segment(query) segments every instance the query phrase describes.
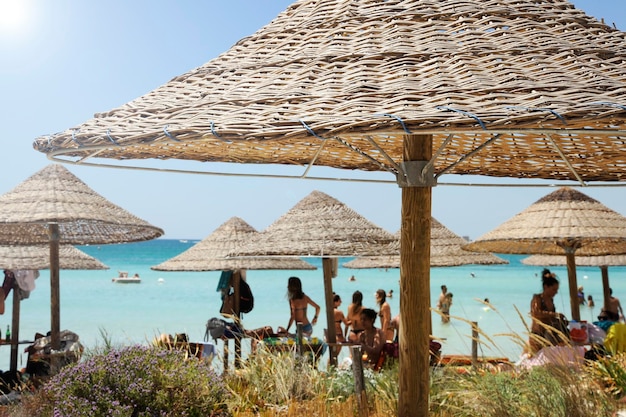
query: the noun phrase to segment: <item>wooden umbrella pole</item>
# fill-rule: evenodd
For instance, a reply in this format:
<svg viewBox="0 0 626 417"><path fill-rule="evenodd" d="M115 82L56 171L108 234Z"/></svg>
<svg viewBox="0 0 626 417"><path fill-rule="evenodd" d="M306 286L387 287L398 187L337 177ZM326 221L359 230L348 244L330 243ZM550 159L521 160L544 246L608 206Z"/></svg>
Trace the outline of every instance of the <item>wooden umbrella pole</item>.
<svg viewBox="0 0 626 417"><path fill-rule="evenodd" d="M334 306L333 297L332 280L334 273L333 262L336 262L332 258L324 257L322 259L324 288L326 309L327 323L327 327L326 338L331 347L329 350L330 366L336 366L337 362L336 351L334 347L336 343L336 335L334 315Z"/></svg>
<svg viewBox="0 0 626 417"><path fill-rule="evenodd" d="M16 279L13 283L13 294L12 317L11 340L10 367L10 371L17 371L18 350L19 334L20 312L20 296L17 282Z"/></svg>
<svg viewBox="0 0 626 417"><path fill-rule="evenodd" d="M240 308L240 280L243 279L242 275L241 270L238 269L233 271L232 277L233 293L234 301L233 305L234 313L236 319L234 320L236 325L241 329L242 328ZM243 334L234 338L235 352L235 368L240 370L241 366L241 356L242 352L241 345L241 339L243 338Z"/></svg>
<svg viewBox="0 0 626 417"><path fill-rule="evenodd" d="M408 183L402 187L401 255L400 260L400 309L401 321L399 343L399 383L398 416L404 417L413 416L427 417L429 413L429 367L430 315L430 246L432 191L429 179L422 175L421 169L418 169L420 179L408 178ZM432 155L432 135L405 135L404 140L404 161L429 161ZM407 177L414 176L407 171Z"/></svg>
<svg viewBox="0 0 626 417"><path fill-rule="evenodd" d="M603 297L604 295L603 306L604 310L609 311L610 307L610 296L611 298L610 290L608 270L608 266L600 266L602 280L603 290Z"/></svg>
<svg viewBox="0 0 626 417"><path fill-rule="evenodd" d="M571 308L571 319L578 321L580 321L580 308L578 296L578 291L576 271L575 256L573 250L566 250L566 256L568 276L569 291Z"/></svg>
<svg viewBox="0 0 626 417"><path fill-rule="evenodd" d="M60 238L59 227L58 223L51 223L47 226L49 227L50 267L50 281L51 303L51 344L53 350L60 350L60 290L59 267L59 242Z"/></svg>

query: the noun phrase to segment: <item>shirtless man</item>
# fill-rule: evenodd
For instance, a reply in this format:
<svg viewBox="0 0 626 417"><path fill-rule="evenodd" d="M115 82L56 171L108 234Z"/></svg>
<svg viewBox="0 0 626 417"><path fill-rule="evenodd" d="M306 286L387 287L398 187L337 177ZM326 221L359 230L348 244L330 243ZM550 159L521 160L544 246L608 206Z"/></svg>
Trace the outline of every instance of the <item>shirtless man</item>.
<svg viewBox="0 0 626 417"><path fill-rule="evenodd" d="M620 321L624 317L624 313L619 299L613 296L613 291L610 287L609 311L608 312L612 315L611 319L614 321Z"/></svg>
<svg viewBox="0 0 626 417"><path fill-rule="evenodd" d="M437 308L438 310L442 310L442 308L446 300L445 300L447 293L447 287L446 285L442 285L441 288L441 293L437 304Z"/></svg>

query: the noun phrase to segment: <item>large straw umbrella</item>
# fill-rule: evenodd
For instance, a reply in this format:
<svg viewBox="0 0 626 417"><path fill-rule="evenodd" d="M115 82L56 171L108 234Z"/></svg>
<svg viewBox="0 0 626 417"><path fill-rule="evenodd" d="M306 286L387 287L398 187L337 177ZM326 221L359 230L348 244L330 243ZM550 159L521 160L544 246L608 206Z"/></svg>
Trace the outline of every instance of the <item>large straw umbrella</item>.
<svg viewBox="0 0 626 417"><path fill-rule="evenodd" d="M591 181L618 181L626 178L623 168L623 150L626 133L626 35L574 8L567 0L539 2L532 0L420 0L392 1L299 0L268 24L215 59L118 108L101 114L73 129L37 139L33 146L53 158L73 163L117 166L116 160L156 158L155 168L143 164L142 169L168 170L168 159L214 162L289 164L308 167L296 177L316 178L312 165L345 169L333 179L348 178L352 170L388 172L402 186L401 261L401 312L404 322L400 342L399 416L428 415L428 347L429 247L432 188L443 173L576 181L584 186ZM200 171L194 163L187 170L228 175L226 167ZM186 169L176 163L176 171Z"/></svg>
<svg viewBox="0 0 626 417"><path fill-rule="evenodd" d="M465 239L457 235L438 221L433 217L431 220L430 267L443 267L465 265L472 264L485 265L508 264L508 261L490 253L479 253L463 250L462 247L468 243ZM388 256L359 257L342 265L347 268L361 269L376 268L400 268L400 255L392 255ZM400 230L395 235L396 241L394 244L400 252Z"/></svg>
<svg viewBox="0 0 626 417"><path fill-rule="evenodd" d="M34 174L10 191L0 196L0 244L9 245L26 245L49 244L51 303L51 344L54 349L58 349L60 344L59 244L103 244L149 240L162 235L162 230L133 215L96 193L64 167L58 164L51 164Z"/></svg>
<svg viewBox="0 0 626 417"><path fill-rule="evenodd" d="M322 258L327 324L327 338L330 343L336 343L332 280L336 275L338 257L395 253L399 250L392 245L394 238L392 234L375 225L337 199L319 191L313 191L247 244L232 252L231 256L261 256L274 257L278 256L305 257L317 257ZM335 349L330 349L330 364L336 365Z"/></svg>
<svg viewBox="0 0 626 417"><path fill-rule="evenodd" d="M239 318L239 280L243 278L245 270L316 270L316 267L300 259L292 258L232 258L226 257L232 252L257 236L259 232L239 217L232 217L204 239L180 254L153 267L150 269L164 271L215 271L220 270L233 271L232 282L234 290L234 313ZM239 364L241 352L240 340L235 339L236 365Z"/></svg>
<svg viewBox="0 0 626 417"><path fill-rule="evenodd" d="M576 266L598 266L601 271L603 290L603 309L609 310L610 294L610 290L608 268L610 266L622 266L626 265L626 255L606 255L604 256L576 256L575 261ZM522 259L522 263L527 265L542 266L558 266L567 265L567 260L563 256L549 255L533 255L526 258Z"/></svg>
<svg viewBox="0 0 626 417"><path fill-rule="evenodd" d="M29 270L50 269L50 250L49 246L43 245L35 246L0 246L0 268L11 270ZM70 245L61 245L59 248L59 269L96 270L109 269L107 266L95 258ZM20 311L21 299L15 282L14 286L12 310L12 322L10 366L11 371L17 370L17 366L20 320Z"/></svg>
<svg viewBox="0 0 626 417"><path fill-rule="evenodd" d="M563 187L542 198L509 220L465 246L467 250L504 253L562 255L566 258L572 319L580 320L575 262L575 255L588 256L626 253L626 217L610 209L591 197L568 187Z"/></svg>

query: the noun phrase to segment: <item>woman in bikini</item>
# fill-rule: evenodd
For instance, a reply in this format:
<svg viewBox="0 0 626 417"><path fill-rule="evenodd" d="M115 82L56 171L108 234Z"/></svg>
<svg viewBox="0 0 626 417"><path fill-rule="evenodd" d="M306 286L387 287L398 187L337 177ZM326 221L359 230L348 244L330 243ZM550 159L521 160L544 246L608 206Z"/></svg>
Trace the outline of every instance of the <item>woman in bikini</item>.
<svg viewBox="0 0 626 417"><path fill-rule="evenodd" d="M349 306L347 312L347 316L348 324L345 331L349 341L354 343L358 342L359 338L359 334L363 331L363 327L361 324L360 314L363 309L362 302L363 298L363 294L358 290L353 293L352 302Z"/></svg>
<svg viewBox="0 0 626 417"><path fill-rule="evenodd" d="M349 323L343 312L339 308L342 302L341 298L338 294L334 294L333 298L334 306L334 317L336 337L337 342L342 343L346 341L342 324L347 328Z"/></svg>
<svg viewBox="0 0 626 417"><path fill-rule="evenodd" d="M361 311L361 322L365 329L359 334L359 340L363 354L362 360L365 366L374 367L378 362L385 342L384 338L385 336L382 331L374 326L377 314L373 309L366 308Z"/></svg>
<svg viewBox="0 0 626 417"><path fill-rule="evenodd" d="M334 306L334 319L335 325L336 343L345 343L346 339L344 333L343 326L347 327L349 323L346 317L343 312L339 308L342 302L341 298L338 294L334 294L333 298ZM335 346L334 349L335 353L335 357L339 355L342 346Z"/></svg>
<svg viewBox="0 0 626 417"><path fill-rule="evenodd" d="M375 294L376 301L379 306L379 312L378 314L380 318L381 328L385 337L384 341L392 341L394 337L394 331L391 327L391 320L392 318L390 305L386 300L386 292L382 289L378 289Z"/></svg>
<svg viewBox="0 0 626 417"><path fill-rule="evenodd" d="M560 322L564 322L565 318L562 313L557 313L555 307L553 298L558 292L559 286L559 282L554 275L548 269L544 269L542 273L542 285L543 289L542 293L533 295L530 306L532 319L531 334L529 340L529 345L533 354L548 344L556 345L563 342L562 338L559 334L562 329L558 329Z"/></svg>
<svg viewBox="0 0 626 417"><path fill-rule="evenodd" d="M301 280L297 277L290 277L288 281L288 296L290 308L290 319L286 331L288 332L293 323L303 323L303 336L311 336L313 331L313 327L317 322L320 311L320 306L308 297L302 290L302 285ZM315 308L315 314L312 321L310 323L307 317L307 308L309 304Z"/></svg>

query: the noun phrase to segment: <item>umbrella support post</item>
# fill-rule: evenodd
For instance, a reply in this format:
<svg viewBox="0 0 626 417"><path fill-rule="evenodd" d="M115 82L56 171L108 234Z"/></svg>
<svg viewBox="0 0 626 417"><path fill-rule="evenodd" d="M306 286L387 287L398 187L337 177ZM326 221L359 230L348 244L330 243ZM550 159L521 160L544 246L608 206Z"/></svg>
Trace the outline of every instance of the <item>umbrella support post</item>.
<svg viewBox="0 0 626 417"><path fill-rule="evenodd" d="M325 298L327 321L327 343L330 343L330 346L335 346L336 342L336 330L334 318L334 307L333 296L332 279L336 274L337 269L336 267L337 259L325 257L322 260L324 284ZM336 350L330 347L329 352L329 365L337 367L337 361Z"/></svg>
<svg viewBox="0 0 626 417"><path fill-rule="evenodd" d="M17 371L18 349L19 334L20 312L20 296L17 282L18 281L14 280L13 285L13 294L12 317L11 340L10 367L10 371Z"/></svg>
<svg viewBox="0 0 626 417"><path fill-rule="evenodd" d="M60 238L59 225L55 223L48 224L49 230L50 265L50 281L51 303L51 346L53 350L60 350L60 287L59 264L59 242Z"/></svg>
<svg viewBox="0 0 626 417"><path fill-rule="evenodd" d="M603 303L603 307L605 311L610 311L610 296L611 298L610 290L608 270L608 266L600 266L601 274L602 278L603 292L604 298Z"/></svg>
<svg viewBox="0 0 626 417"><path fill-rule="evenodd" d="M472 365L475 369L478 365L478 342L479 338L478 327L478 322L474 321L472 323Z"/></svg>
<svg viewBox="0 0 626 417"><path fill-rule="evenodd" d="M566 255L568 276L569 290L570 299L571 307L571 319L580 322L580 306L578 298L577 290L578 288L577 283L576 268L574 250L566 250Z"/></svg>
<svg viewBox="0 0 626 417"><path fill-rule="evenodd" d="M429 413L429 378L430 374L429 359L429 345L432 326L430 310L430 248L432 205L432 188L435 184L432 165L428 163L432 156L432 135L404 135L404 166L421 166L418 170L405 170L406 175L412 178L397 179L402 188L400 278L400 309L401 321L399 341L399 374L398 417L427 417Z"/></svg>

